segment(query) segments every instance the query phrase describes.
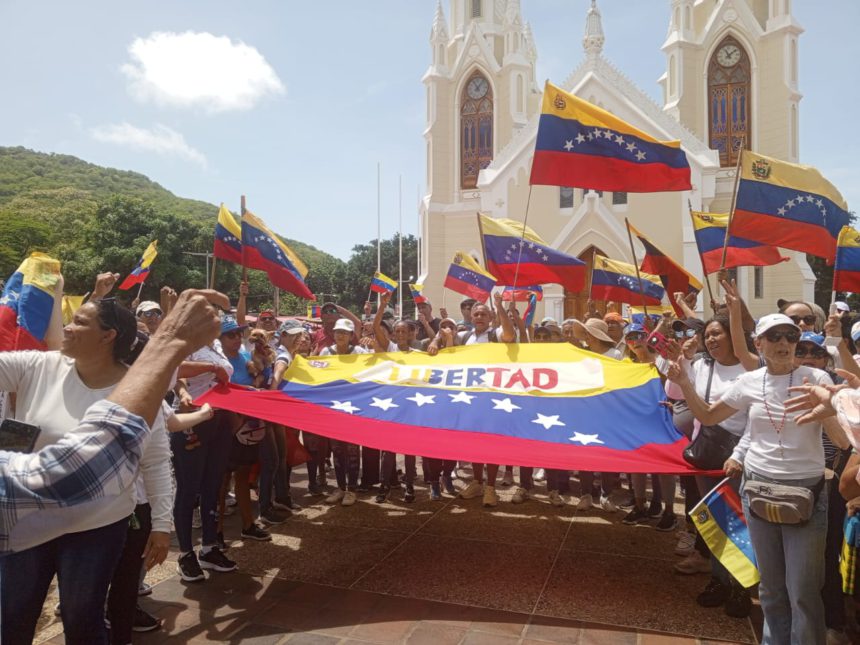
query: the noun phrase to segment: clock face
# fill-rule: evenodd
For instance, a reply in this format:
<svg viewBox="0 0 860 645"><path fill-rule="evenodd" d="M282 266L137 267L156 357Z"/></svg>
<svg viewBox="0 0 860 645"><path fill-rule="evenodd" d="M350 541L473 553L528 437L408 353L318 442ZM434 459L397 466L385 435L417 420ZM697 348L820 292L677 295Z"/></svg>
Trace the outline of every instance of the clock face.
<svg viewBox="0 0 860 645"><path fill-rule="evenodd" d="M741 52L739 48L732 44L727 44L720 49L717 54L717 62L724 67L731 67L737 64L741 57Z"/></svg>
<svg viewBox="0 0 860 645"><path fill-rule="evenodd" d="M485 78L477 77L471 80L467 86L467 90L469 97L476 100L484 97L487 93L489 86Z"/></svg>

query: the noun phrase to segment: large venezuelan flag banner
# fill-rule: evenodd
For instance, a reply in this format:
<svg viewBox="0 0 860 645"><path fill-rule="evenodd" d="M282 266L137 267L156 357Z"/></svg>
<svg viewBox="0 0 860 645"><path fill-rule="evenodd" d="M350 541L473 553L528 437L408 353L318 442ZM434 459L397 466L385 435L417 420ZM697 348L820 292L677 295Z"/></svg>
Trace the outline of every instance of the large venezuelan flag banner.
<svg viewBox="0 0 860 645"><path fill-rule="evenodd" d="M724 244L726 247L726 257L725 268L732 268L740 266L768 266L791 259L780 255L776 247L765 245L733 235L729 236L728 244L725 245L725 236L729 218L728 213L709 213L692 211L695 238L706 274L718 272L721 266Z"/></svg>
<svg viewBox="0 0 860 645"><path fill-rule="evenodd" d="M849 226L844 226L839 235L833 277L833 291L840 291L856 293L860 292L860 232Z"/></svg>
<svg viewBox="0 0 860 645"><path fill-rule="evenodd" d="M0 300L0 351L35 349L45 350L44 340L53 311L55 291L60 273L60 262L42 253L34 252L21 264L17 270L7 281Z"/></svg>
<svg viewBox="0 0 860 645"><path fill-rule="evenodd" d="M566 344L512 344L490 343L444 349L435 357L417 352L295 358L279 391L249 391L226 386L212 390L198 401L344 441L407 454L480 462L609 472L690 473L692 468L680 457L687 440L673 427L659 376L654 367L606 358Z"/></svg>
<svg viewBox="0 0 860 645"><path fill-rule="evenodd" d="M606 111L547 82L545 86L533 160L530 184L591 188L597 190L640 192L678 191L691 189L690 168L679 141L660 141Z"/></svg>
<svg viewBox="0 0 860 645"><path fill-rule="evenodd" d="M305 280L308 270L306 266L292 250L258 217L246 210L241 219L241 261L243 266L265 271L274 286L303 298L314 301L316 298L306 285Z"/></svg>
<svg viewBox="0 0 860 645"><path fill-rule="evenodd" d="M741 160L741 172L734 214L731 224L731 233L750 240L804 252L833 261L836 253L836 242L842 227L849 224L847 205L838 190L813 167L799 165L744 151Z"/></svg>

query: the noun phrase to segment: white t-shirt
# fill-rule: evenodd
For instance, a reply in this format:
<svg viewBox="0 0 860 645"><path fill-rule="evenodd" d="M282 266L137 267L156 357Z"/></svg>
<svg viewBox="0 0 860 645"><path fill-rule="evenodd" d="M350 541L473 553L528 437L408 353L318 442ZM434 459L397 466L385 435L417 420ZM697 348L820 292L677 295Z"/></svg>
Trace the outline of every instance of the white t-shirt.
<svg viewBox="0 0 860 645"><path fill-rule="evenodd" d="M371 351L365 348L355 344L349 354L365 354L372 353ZM331 352L331 347L327 346L328 347L323 348L319 355L320 356L326 356L337 355L336 352Z"/></svg>
<svg viewBox="0 0 860 645"><path fill-rule="evenodd" d="M743 366L739 363L735 365L723 365L714 360L713 365L713 376L708 401L712 403L720 400L739 377L747 373ZM711 366L708 361L701 359L688 366L688 372L689 378L693 383L697 394L704 400L707 390L708 378ZM747 411L739 411L718 425L735 435L739 436L743 435L748 419ZM695 419L695 428L697 433L701 424Z"/></svg>
<svg viewBox="0 0 860 645"><path fill-rule="evenodd" d="M816 369L802 366L795 369L791 375L772 375L763 367L739 376L723 395L721 401L733 408L748 413L748 427L733 453L732 458L757 474L776 479L801 479L818 477L824 473L825 466L820 423L798 426L794 421L794 413L785 414L784 401L792 396L788 391L789 383L800 386L806 377L813 384L833 385L828 373Z"/></svg>
<svg viewBox="0 0 860 645"><path fill-rule="evenodd" d="M457 345L469 345L492 342L491 335L498 343L499 339L498 329L494 328L491 328L481 334L477 334L474 330L468 330L457 333Z"/></svg>
<svg viewBox="0 0 860 645"><path fill-rule="evenodd" d="M190 355L186 360L192 362L212 363L223 367L231 377L233 373L233 367L221 350L220 341L216 339L211 346L205 346ZM192 377L186 378L188 393L195 399L202 395L214 386L217 382L214 373L208 372Z"/></svg>
<svg viewBox="0 0 860 645"><path fill-rule="evenodd" d="M619 361L623 359L623 355L621 351L615 347L611 347L601 354L604 356Z"/></svg>
<svg viewBox="0 0 860 645"><path fill-rule="evenodd" d="M66 433L77 427L85 412L92 404L105 398L113 391L114 386L92 390L82 382L74 366L74 361L58 352L25 351L21 352L0 352L0 390L16 392L16 419L39 427L41 431L35 445L35 450L56 442ZM27 516L17 524L9 543L11 550L19 551L36 546L64 534L89 530L114 523L130 515L136 503L135 487L131 486L120 495L90 501L79 505L75 514L71 515L64 509L45 509ZM169 453L165 456L158 448L159 442L152 448L157 420L151 433L144 442L140 467L142 473L153 473L153 485L171 477ZM158 491L153 488L152 495L173 500L168 491ZM38 535L39 539L34 541L30 535ZM162 525L156 530L165 530ZM38 530L27 528L38 526Z"/></svg>

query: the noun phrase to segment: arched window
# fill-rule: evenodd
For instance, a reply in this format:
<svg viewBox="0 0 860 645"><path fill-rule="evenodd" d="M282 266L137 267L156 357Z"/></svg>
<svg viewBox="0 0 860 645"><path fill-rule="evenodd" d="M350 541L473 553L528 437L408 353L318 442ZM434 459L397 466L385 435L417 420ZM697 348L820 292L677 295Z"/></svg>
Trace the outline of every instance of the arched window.
<svg viewBox="0 0 860 645"><path fill-rule="evenodd" d="M732 166L736 164L742 142L746 149L750 149L751 139L750 105L751 89L751 70L749 57L739 42L731 36L727 36L719 45L712 56L708 68L708 103L710 147L719 151L721 166Z"/></svg>
<svg viewBox="0 0 860 645"><path fill-rule="evenodd" d="M482 0L471 0L471 18L480 18L482 14L482 9L481 4Z"/></svg>
<svg viewBox="0 0 860 645"><path fill-rule="evenodd" d="M493 159L493 99L492 90L486 77L477 70L470 77L463 89L461 97L460 126L461 174L461 187L465 189L476 188L480 170L486 168Z"/></svg>

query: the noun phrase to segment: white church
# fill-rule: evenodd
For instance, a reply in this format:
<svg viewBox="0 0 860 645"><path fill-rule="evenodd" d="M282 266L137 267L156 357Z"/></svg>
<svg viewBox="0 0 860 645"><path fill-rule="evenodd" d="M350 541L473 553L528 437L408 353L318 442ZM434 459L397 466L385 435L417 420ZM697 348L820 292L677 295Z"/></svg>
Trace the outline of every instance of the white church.
<svg viewBox="0 0 860 645"><path fill-rule="evenodd" d="M798 162L798 39L803 30L791 13L791 0L667 0L668 34L662 46L666 61L665 73L658 79L664 97L660 106L603 56L605 37L596 0L592 1L585 17L582 59L566 79L550 79L559 86L607 110L660 140L680 140L691 167L692 191L668 193L610 193L561 187L533 186L527 223L553 247L590 263L594 252L628 262L632 261L624 218L702 280L689 210L729 212L739 146L787 161ZM439 0L431 31L431 63L422 80L426 88L426 193L420 205L421 271L429 275L427 294L438 309L443 302L442 282L456 250L482 254L475 213L523 221L543 87L534 74L538 50L519 0L451 0L447 17ZM742 267L737 270L738 285L754 316L772 312L778 297L813 299L814 277L802 253L784 251L793 261L769 267ZM585 313L587 292L568 292L556 285L547 285L539 314L561 319ZM458 315L459 295L449 291L443 298L451 314ZM699 309L705 308L707 297L699 297Z"/></svg>

